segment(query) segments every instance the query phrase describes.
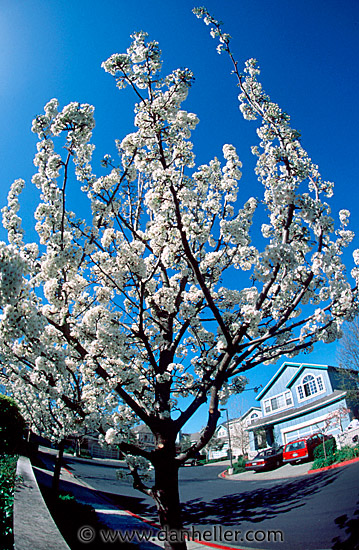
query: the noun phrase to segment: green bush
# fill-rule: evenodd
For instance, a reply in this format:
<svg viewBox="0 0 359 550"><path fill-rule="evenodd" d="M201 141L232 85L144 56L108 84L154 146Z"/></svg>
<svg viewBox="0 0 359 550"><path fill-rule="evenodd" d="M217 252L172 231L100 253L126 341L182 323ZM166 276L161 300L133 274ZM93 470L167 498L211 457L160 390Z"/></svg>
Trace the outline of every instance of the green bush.
<svg viewBox="0 0 359 550"><path fill-rule="evenodd" d="M3 550L10 550L13 546L13 533L12 529L13 521L13 502L16 471L17 457L13 456L3 455L0 459L0 548Z"/></svg>
<svg viewBox="0 0 359 550"><path fill-rule="evenodd" d="M245 465L246 461L244 457L243 456L239 456L241 457L238 457L237 461L233 466L233 473L235 474L240 473L245 471Z"/></svg>
<svg viewBox="0 0 359 550"><path fill-rule="evenodd" d="M359 445L355 446L357 447L352 447L346 446L341 449L337 451L336 455L337 459L338 462L342 462L348 460L350 460L354 458L359 457Z"/></svg>
<svg viewBox="0 0 359 550"><path fill-rule="evenodd" d="M335 455L330 455L325 459L324 457L318 458L315 459L312 466L312 469L317 469L329 466L335 463L336 463L336 459Z"/></svg>
<svg viewBox="0 0 359 550"><path fill-rule="evenodd" d="M334 437L333 438L326 440L324 446L325 444L325 449L326 453L324 453L324 448L323 444L321 444L315 448L313 453L314 459L324 459L326 455L328 459L334 455L337 448L336 441Z"/></svg>
<svg viewBox="0 0 359 550"><path fill-rule="evenodd" d="M17 405L13 399L7 396L0 394L0 455L6 454L11 455L20 452L22 444L25 427L25 422L21 414Z"/></svg>
<svg viewBox="0 0 359 550"><path fill-rule="evenodd" d="M81 449L80 453L80 457L85 458L87 458L92 459L92 455L90 453L88 449Z"/></svg>
<svg viewBox="0 0 359 550"><path fill-rule="evenodd" d="M354 458L359 457L359 446L353 447L346 446L332 454L327 456L327 459L324 459L324 456L316 458L313 463L312 469L317 469L329 466L333 464L341 463Z"/></svg>

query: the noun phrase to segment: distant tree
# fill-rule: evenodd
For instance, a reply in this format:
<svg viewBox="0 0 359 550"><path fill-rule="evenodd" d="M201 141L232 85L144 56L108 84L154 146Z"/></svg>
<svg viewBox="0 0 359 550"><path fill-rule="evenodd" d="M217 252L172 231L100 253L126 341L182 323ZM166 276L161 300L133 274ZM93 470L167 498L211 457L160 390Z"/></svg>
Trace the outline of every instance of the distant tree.
<svg viewBox="0 0 359 550"><path fill-rule="evenodd" d="M178 469L188 458L195 457L215 433L221 403L231 394L243 391L243 376L249 369L312 349L316 341L333 342L340 334L342 321L352 318L357 302L358 267L353 270L353 289L347 278L341 255L354 236L347 228L349 212L342 209L337 229L326 201L333 193L333 185L323 180L299 141L299 133L290 127L290 118L265 94L258 79L260 73L256 60L248 60L241 75L229 46L230 38L202 7L195 13L211 26L211 35L219 40L218 50L229 54L240 91L239 102L244 119L258 121L259 146L252 149L257 158L256 174L264 192L251 183L239 188L241 164L234 145L223 145L223 163L216 157L207 164L196 167L191 134L198 122L197 116L182 109L194 77L189 69L179 69L162 78L159 43L147 41L146 33L135 33L127 53L112 55L102 66L115 78L119 89L128 87L135 93L135 131L117 142L119 161L106 156L103 161L104 175L96 176L90 160L94 147L89 141L94 127L93 106L73 102L62 109L54 98L45 107L45 112L34 120L33 129L39 139L35 161L38 170L32 181L42 192L35 214L38 242L26 244L18 212L23 180L14 181L2 216L9 243L0 243L0 351L3 373L16 395L21 386L33 388L39 397L47 396L62 418L57 435L59 440L76 428L100 430L108 443L117 443L128 460L136 488L154 498L162 527L170 532L166 546L184 548L178 486ZM196 411L207 402L208 420L199 440L183 452L176 452L176 437ZM134 422L144 422L155 436L155 449L149 452L127 438ZM140 458L151 462L156 473L151 487L141 480L137 465ZM42 402L47 409L49 402L41 398L34 401L35 413L42 414ZM250 189L260 197L242 197ZM353 256L359 265L359 250Z"/></svg>
<svg viewBox="0 0 359 550"><path fill-rule="evenodd" d="M342 424L343 419L346 419L351 412L351 409L341 406L339 408L333 411L327 415L324 421L324 424L322 432L325 434L332 432L335 429L339 429L340 433L344 432L343 431L343 422Z"/></svg>
<svg viewBox="0 0 359 550"><path fill-rule="evenodd" d="M12 455L21 451L25 429L25 422L15 401L10 397L4 395L0 395L0 455L7 454Z"/></svg>

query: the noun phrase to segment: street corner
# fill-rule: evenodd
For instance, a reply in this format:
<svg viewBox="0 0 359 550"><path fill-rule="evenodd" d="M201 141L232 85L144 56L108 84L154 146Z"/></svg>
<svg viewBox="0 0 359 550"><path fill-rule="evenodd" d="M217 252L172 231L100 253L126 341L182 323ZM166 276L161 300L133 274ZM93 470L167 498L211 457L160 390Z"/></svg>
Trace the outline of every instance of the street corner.
<svg viewBox="0 0 359 550"><path fill-rule="evenodd" d="M286 464L275 469L263 471L258 471L250 470L239 473L231 474L228 468L219 474L219 477L229 480L256 481L269 481L279 479L284 479L303 476L311 472L311 469L313 462L307 462L307 463L291 465L292 464Z"/></svg>

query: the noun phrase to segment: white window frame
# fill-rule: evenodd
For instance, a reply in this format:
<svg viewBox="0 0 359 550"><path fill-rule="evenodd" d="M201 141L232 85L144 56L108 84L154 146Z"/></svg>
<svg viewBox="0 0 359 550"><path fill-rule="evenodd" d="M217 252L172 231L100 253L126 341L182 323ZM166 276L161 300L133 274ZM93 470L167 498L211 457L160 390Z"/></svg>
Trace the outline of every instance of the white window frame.
<svg viewBox="0 0 359 550"><path fill-rule="evenodd" d="M264 415L268 415L290 408L294 406L293 398L292 394L290 390L285 390L285 391L279 394L274 395L263 401L263 403ZM276 409L272 409L271 400L275 399L280 397L284 398L283 399L284 405L281 407L277 407ZM287 394L291 395L290 396L290 404L286 404L287 398ZM269 411L265 410L269 407Z"/></svg>
<svg viewBox="0 0 359 550"><path fill-rule="evenodd" d="M302 376L301 383L296 386L296 390L299 403L310 399L318 395L322 394L326 392L326 388L322 374L316 375L311 372L310 372ZM307 396L305 394L303 380L308 376L312 376L314 380L317 391ZM318 380L320 381L322 388L323 389L319 389L319 385ZM302 392L303 397L301 397L300 392Z"/></svg>

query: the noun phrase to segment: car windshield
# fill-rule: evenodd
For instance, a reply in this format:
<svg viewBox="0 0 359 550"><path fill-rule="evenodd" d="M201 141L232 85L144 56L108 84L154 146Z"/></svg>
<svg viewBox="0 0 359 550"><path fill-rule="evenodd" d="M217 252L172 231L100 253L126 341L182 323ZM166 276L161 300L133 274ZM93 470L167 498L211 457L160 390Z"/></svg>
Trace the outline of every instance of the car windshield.
<svg viewBox="0 0 359 550"><path fill-rule="evenodd" d="M293 442L293 443L287 445L285 451L286 449L286 452L296 451L297 450L304 449L306 445L306 442L302 440L302 441Z"/></svg>
<svg viewBox="0 0 359 550"><path fill-rule="evenodd" d="M255 456L254 460L257 460L266 458L266 456L265 451L263 451L259 453Z"/></svg>
<svg viewBox="0 0 359 550"><path fill-rule="evenodd" d="M275 450L273 449L268 449L263 451L262 451L258 454L256 458L264 458L272 455L275 454Z"/></svg>

